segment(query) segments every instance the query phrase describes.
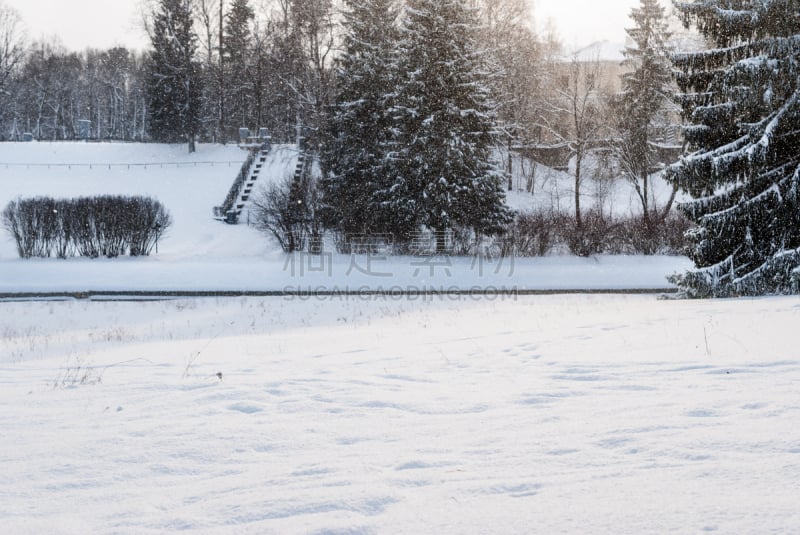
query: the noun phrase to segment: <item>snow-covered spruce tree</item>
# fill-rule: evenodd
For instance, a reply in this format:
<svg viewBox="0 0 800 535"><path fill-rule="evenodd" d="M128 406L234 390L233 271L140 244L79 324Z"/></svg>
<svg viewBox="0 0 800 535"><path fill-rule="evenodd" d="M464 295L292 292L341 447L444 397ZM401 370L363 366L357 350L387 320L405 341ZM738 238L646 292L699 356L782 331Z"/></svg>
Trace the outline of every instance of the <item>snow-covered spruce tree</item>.
<svg viewBox="0 0 800 535"><path fill-rule="evenodd" d="M664 9L657 0L640 0L640 6L630 11L634 26L626 31L633 44L625 48L623 65L629 69L622 76L622 92L613 100L614 118L617 139L614 145L614 151L624 170L627 178L633 185L641 204L644 230L648 237L654 231L654 227L664 221L669 213L674 196L660 209L656 204L650 181L650 171L656 163L656 150L654 144L653 128L663 121L664 113L669 109L674 91L668 43L670 35Z"/></svg>
<svg viewBox="0 0 800 535"><path fill-rule="evenodd" d="M387 143L391 140L393 123L389 111L389 97L394 89L394 48L398 38L397 22L398 12L395 0L345 0L344 27L344 51L335 64L338 83L330 121L330 135L323 151L324 166L328 175L322 183L327 224L345 235L390 233L399 230L406 234L413 220L407 210L389 210L386 197L380 199L378 192L385 187Z"/></svg>
<svg viewBox="0 0 800 535"><path fill-rule="evenodd" d="M749 295L798 292L797 268L800 264L800 100L800 11L795 0L697 0L676 4L686 25L693 23L716 47L708 51L674 55L684 112L691 124L685 133L693 153L668 170L668 180L693 196L695 200L682 205L681 210L699 226L690 235L692 257L698 269L673 278L680 288L690 297Z"/></svg>
<svg viewBox="0 0 800 535"><path fill-rule="evenodd" d="M412 213L416 224L437 232L437 250L444 250L443 233L458 227L472 228L476 234L498 233L511 217L505 205L502 184L505 174L491 157L496 138L495 116L487 84L487 72L482 68L481 53L476 44L477 24L475 11L467 6L467 0L408 0L402 23L394 107L396 135L391 158L394 163L389 187L380 192L382 202L401 213Z"/></svg>
<svg viewBox="0 0 800 535"><path fill-rule="evenodd" d="M255 16L255 12L247 0L234 0L225 19L223 45L225 90L223 96L226 102L225 107L229 123L232 127L247 127L252 116L251 112L252 106L251 98L252 92L252 86L249 73L253 60L251 55L252 47L252 39L251 24ZM228 138L231 133L226 133Z"/></svg>
<svg viewBox="0 0 800 535"><path fill-rule="evenodd" d="M152 46L147 68L147 86L148 108L151 138L156 141L173 143L187 141L189 152L195 151L195 138L200 125L201 109L201 85L200 68L194 59L197 38L193 29L192 0L159 0L157 11L153 13L151 26L149 30Z"/></svg>

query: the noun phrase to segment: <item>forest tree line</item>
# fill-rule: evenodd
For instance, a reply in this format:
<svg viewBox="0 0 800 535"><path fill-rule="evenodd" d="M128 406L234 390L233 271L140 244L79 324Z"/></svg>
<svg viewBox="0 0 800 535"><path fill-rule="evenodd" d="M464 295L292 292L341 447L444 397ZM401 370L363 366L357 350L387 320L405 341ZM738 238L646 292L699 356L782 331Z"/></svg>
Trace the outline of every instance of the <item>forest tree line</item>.
<svg viewBox="0 0 800 535"><path fill-rule="evenodd" d="M188 143L192 152L196 141L226 142L235 139L240 127L266 127L277 141L292 140L300 127L323 167L321 216L328 226L346 234L378 233L404 236L423 226L441 233L465 228L476 235L502 233L513 215L505 211L501 186L511 190L509 169L499 166L496 149L545 142L566 146L574 157L575 237L570 248L582 255L599 250L581 211L582 183L592 178L583 161L614 126L615 107L630 108L629 103L613 103L598 58L573 57L565 62L554 30L538 36L532 29L531 10L527 0L362 0L273 0L256 11L248 0L156 0L144 21L153 46L139 55L123 49L70 53L42 42L22 51L6 85L5 97L16 102L8 107L9 137L17 140L23 130L37 139L76 139L80 123L89 120L92 138ZM645 92L657 95L651 109L638 117L646 136L619 145L620 150L636 149L643 158L642 199L648 235L667 217L670 206L657 208L648 187L649 151L647 129L658 116L669 81L658 78L656 86L636 88L635 101ZM646 64L643 52L666 69L665 35L652 38L654 32L663 32L664 11L655 0L644 0L636 25L649 28L629 53L633 71Z"/></svg>
<svg viewBox="0 0 800 535"><path fill-rule="evenodd" d="M251 0L157 0L143 19L153 46L145 51L117 47L106 50L71 51L54 39L26 42L22 22L12 9L0 5L0 140L20 140L25 132L40 140L68 140L81 138L80 121L89 121L91 139L137 141L186 141L187 131L181 120L158 111L160 104L155 88L166 66L193 83L184 100L192 132L198 141L226 143L237 139L239 127L267 127L275 139L293 140L299 121L313 134L320 133L338 83L335 61L342 48L343 20L341 2L330 0L273 0L257 5ZM533 32L527 0L478 0L474 3L482 23L481 45L491 57L491 78L500 119L515 136L524 136L533 126L538 90L543 83L545 66L558 50L554 33L542 37ZM182 58L168 55L170 43L180 42ZM169 131L179 124L181 132Z"/></svg>

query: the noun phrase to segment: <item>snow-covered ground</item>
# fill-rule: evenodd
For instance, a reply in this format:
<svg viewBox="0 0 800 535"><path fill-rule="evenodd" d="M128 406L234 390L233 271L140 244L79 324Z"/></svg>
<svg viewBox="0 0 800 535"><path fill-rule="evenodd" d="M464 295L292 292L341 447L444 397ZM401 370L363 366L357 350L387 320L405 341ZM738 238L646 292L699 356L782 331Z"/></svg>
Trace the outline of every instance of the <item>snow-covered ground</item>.
<svg viewBox="0 0 800 535"><path fill-rule="evenodd" d="M227 225L212 219L212 207L221 204L247 153L234 146L202 145L190 156L183 145L70 143L0 143L0 209L15 198L42 195L57 197L102 194L147 194L161 201L172 214L174 222L155 254L148 258L19 260L9 233L0 227L0 293L26 292L159 290L282 291L385 289L466 289L491 287L544 290L652 289L669 287L665 276L690 268L690 261L681 257L597 257L586 259L565 256L497 261L481 258L424 259L405 257L388 258L325 254L321 259L302 255L286 258L271 239L246 225ZM526 193L511 193L508 203L519 209L555 204L562 209L572 197L568 177L538 170L536 198ZM292 146L276 146L259 181L281 180L293 171L298 156Z"/></svg>
<svg viewBox="0 0 800 535"><path fill-rule="evenodd" d="M655 296L583 295L525 296L427 295L426 290L486 288L559 290L666 287L664 276L690 267L686 258L600 257L585 259L556 255L540 259L428 258L335 255L286 257L270 240L247 225L226 225L212 219L212 206L221 203L246 154L237 148L203 145L191 156L183 146L60 143L0 144L0 206L21 195L150 194L171 210L175 226L150 258L19 260L7 232L0 230L0 292L206 290L292 290L300 296L144 301L0 301L0 520L3 534L154 533L365 534L392 533L790 533L800 531L796 500L800 487L800 360L792 331L800 319L796 297L697 302L660 300ZM536 195L514 192L508 202L516 208L570 207L569 177L539 168ZM296 164L296 152L283 146L269 160L268 180L282 179ZM316 289L331 291L385 289L390 296L306 295ZM617 188L608 205L623 216L631 204ZM399 297L394 290L417 289L422 295Z"/></svg>
<svg viewBox="0 0 800 535"><path fill-rule="evenodd" d="M8 202L19 197L45 195L57 198L105 194L127 194L148 195L160 200L171 213L174 222L167 236L159 245L158 257L164 261L174 261L207 256L257 256L272 249L268 241L248 226L232 226L221 224L212 217L213 207L222 203L248 153L236 146L200 145L197 152L188 155L185 145L114 143L35 143L0 143L0 206L5 207ZM0 233L0 261L17 258L14 242L3 229ZM287 147L280 147L275 150L290 161L275 172L291 173L296 156Z"/></svg>
<svg viewBox="0 0 800 535"><path fill-rule="evenodd" d="M516 157L512 165L512 190L506 192L508 204L515 210L526 211L558 212L573 215L575 208L575 177L569 173ZM607 217L629 217L642 213L641 202L632 183L621 176L612 176L622 173L618 170L606 170L594 156L589 153L584 162L580 193L582 210L592 210L601 211ZM672 187L663 180L662 171L651 175L650 189L651 199L660 208L666 204L672 193ZM688 198L679 192L675 197L678 202ZM574 157L570 165L571 173L574 173ZM533 186L533 192L529 191L529 181ZM606 178L595 179L598 176Z"/></svg>
<svg viewBox="0 0 800 535"><path fill-rule="evenodd" d="M134 303L64 302L0 303L0 517L4 534L169 533L381 534L388 533L795 533L800 531L800 395L800 361L793 331L800 319L796 297L696 302L659 300L650 296L542 296L505 300L303 300L244 298Z"/></svg>

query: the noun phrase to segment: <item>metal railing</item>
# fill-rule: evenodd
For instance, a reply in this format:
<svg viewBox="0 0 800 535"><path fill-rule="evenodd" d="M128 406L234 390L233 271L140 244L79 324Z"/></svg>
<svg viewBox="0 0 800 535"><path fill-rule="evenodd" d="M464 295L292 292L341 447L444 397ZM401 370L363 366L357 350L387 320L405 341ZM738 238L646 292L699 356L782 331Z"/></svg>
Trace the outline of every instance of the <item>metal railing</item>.
<svg viewBox="0 0 800 535"><path fill-rule="evenodd" d="M225 161L209 161L157 162L123 162L89 163L77 162L73 163L61 162L42 163L26 162L0 162L0 167L8 168L65 168L69 169L76 168L84 168L88 169L101 168L111 169L114 168L124 168L128 169L135 168L173 168L207 166L211 167L218 166L230 166L234 164L239 164L239 161Z"/></svg>
<svg viewBox="0 0 800 535"><path fill-rule="evenodd" d="M236 200L240 194L245 183L250 173L251 168L259 151L257 150L250 150L247 158L243 164L224 201L221 206L214 207L214 216L225 218L228 211L232 209Z"/></svg>

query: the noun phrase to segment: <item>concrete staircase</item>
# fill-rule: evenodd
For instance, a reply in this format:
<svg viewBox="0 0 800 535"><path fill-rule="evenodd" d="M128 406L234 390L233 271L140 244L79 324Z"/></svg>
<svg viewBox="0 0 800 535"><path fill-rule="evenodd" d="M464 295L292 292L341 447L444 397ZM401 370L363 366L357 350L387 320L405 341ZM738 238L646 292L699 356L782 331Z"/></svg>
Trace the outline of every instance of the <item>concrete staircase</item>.
<svg viewBox="0 0 800 535"><path fill-rule="evenodd" d="M247 159L243 164L222 205L214 207L214 219L231 224L242 222L249 222L249 206L261 183L277 182L289 174L293 174L294 180L303 180L310 169L311 158L302 150L302 145L287 144L274 146L261 146L257 148L247 148L250 152Z"/></svg>
<svg viewBox="0 0 800 535"><path fill-rule="evenodd" d="M266 162L269 150L265 149L260 149L252 165L246 180L242 187L239 195L234 204L234 209L237 219L241 218L243 212L247 203L252 195L253 189L257 182Z"/></svg>
<svg viewBox="0 0 800 535"><path fill-rule="evenodd" d="M269 147L263 147L259 149L248 149L251 151L247 159L243 164L226 197L222 205L214 207L213 212L215 219L231 224L236 224L241 216L244 205L252 191L253 185L257 179L267 155L269 151ZM245 194L247 192L243 201L242 198Z"/></svg>
<svg viewBox="0 0 800 535"><path fill-rule="evenodd" d="M302 151L299 152L297 164L294 173L294 180L299 181L303 178L307 170L307 166L306 164L307 158L307 154Z"/></svg>

